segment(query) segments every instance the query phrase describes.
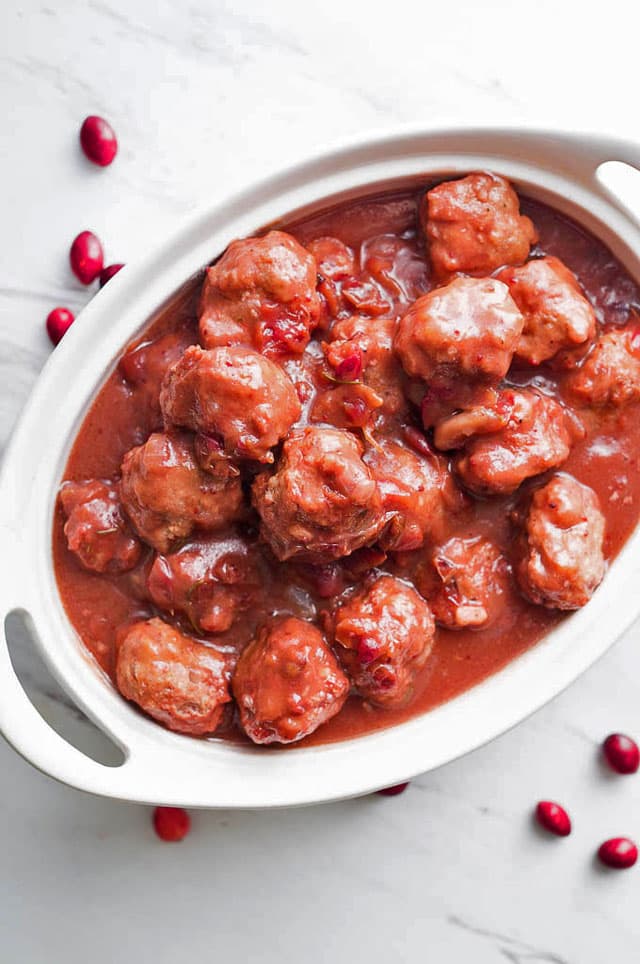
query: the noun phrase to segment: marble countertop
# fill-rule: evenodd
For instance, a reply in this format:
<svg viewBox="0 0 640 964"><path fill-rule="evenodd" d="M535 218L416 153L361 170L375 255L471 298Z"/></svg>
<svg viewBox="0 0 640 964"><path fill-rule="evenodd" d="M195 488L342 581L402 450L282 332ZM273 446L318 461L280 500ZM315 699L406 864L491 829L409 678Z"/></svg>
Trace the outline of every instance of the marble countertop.
<svg viewBox="0 0 640 964"><path fill-rule="evenodd" d="M181 845L163 846L154 837L147 808L89 797L45 779L0 743L0 927L3 961L20 964L140 961L233 960L269 964L292 959L310 964L350 960L492 964L630 964L640 959L640 869L614 875L594 865L593 852L601 839L623 833L640 838L640 778L614 778L598 764L597 744L612 729L640 734L640 627L636 626L569 691L510 733L464 759L418 779L400 798L372 797L290 813L194 813L192 834ZM195 0L185 5L145 0L6 0L0 11L1 182L0 323L0 442L3 446L50 350L43 319L56 303L78 310L88 298L66 267L69 242L80 229L92 228L105 240L108 261L131 261L196 205L346 134L401 122L523 122L577 126L640 138L640 122L622 92L637 88L637 39L634 29L621 29L633 7L623 0L610 0L605 10L582 2L540 0L529 9L505 0L461 0L453 7L400 0L384 11L364 0L327 0L318 6L286 0ZM17 639L16 660L39 709L82 745L99 739L54 687ZM77 149L77 127L89 112L112 120L122 144L119 158L107 172L89 167ZM567 840L547 839L532 826L529 812L540 798L560 799L571 809L576 829Z"/></svg>

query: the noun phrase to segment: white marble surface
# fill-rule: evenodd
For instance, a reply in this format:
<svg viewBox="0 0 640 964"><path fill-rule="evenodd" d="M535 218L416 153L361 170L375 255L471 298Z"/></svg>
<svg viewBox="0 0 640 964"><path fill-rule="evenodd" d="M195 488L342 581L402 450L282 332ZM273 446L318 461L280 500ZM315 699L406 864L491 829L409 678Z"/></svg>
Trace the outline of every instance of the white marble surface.
<svg viewBox="0 0 640 964"><path fill-rule="evenodd" d="M640 959L640 868L616 875L594 866L592 852L601 839L618 833L640 836L640 778L613 778L598 765L597 744L612 728L640 733L640 627L634 629L568 693L494 744L416 781L403 797L372 798L288 813L197 813L192 835L180 846L163 846L153 837L147 809L92 798L55 785L0 744L0 909L1 959L8 964L203 960L339 962L356 960L491 964L630 964ZM132 260L190 209L297 155L357 130L407 121L550 121L640 136L640 121L630 92L637 90L637 40L633 4L615 0L603 5L544 0L528 6L507 0L460 0L451 6L397 0L384 9L368 0L332 0L310 5L289 0L173 3L162 0L4 0L0 10L0 231L0 440L3 445L50 349L42 323L56 303L78 309L88 298L66 268L68 243L80 229L91 227L106 241L108 261ZM111 118L123 145L116 163L106 171L91 168L77 151L77 126L92 111ZM89 729L55 694L41 671L20 651L17 656L41 709L82 741L94 741ZM545 839L530 825L529 812L540 797L560 798L573 812L576 832L566 840Z"/></svg>

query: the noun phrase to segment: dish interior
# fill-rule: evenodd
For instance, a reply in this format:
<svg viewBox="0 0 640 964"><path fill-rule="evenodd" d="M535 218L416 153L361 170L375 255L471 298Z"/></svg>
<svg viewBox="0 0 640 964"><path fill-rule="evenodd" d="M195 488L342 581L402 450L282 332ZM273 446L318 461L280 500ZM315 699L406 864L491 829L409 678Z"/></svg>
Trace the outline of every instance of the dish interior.
<svg viewBox="0 0 640 964"><path fill-rule="evenodd" d="M344 740L401 723L455 697L494 673L534 645L568 614L530 602L519 590L511 569L516 534L511 514L547 476L539 476L509 494L478 497L463 493L456 474L451 473L455 504L439 532L416 548L409 543L379 552L376 540L337 561L278 561L259 538L259 519L251 513L237 528L216 532L216 539L233 539L238 531L249 544L260 585L228 630L206 633L183 612L162 610L148 597L147 582L155 551L146 547L136 565L124 573L90 572L69 549L64 531L66 514L58 504L52 533L56 581L67 614L83 643L114 682L119 629L134 622L158 616L233 661L263 623L291 614L327 630L336 598L383 571L430 595L421 576L427 555L452 538L487 540L495 548L501 575L496 593L500 597L488 624L451 629L440 621L429 658L416 673L409 698L398 706L379 706L353 691L340 711L302 741L305 746ZM278 361L297 387L303 411L295 426L335 424L320 405L330 392L353 393L353 384L336 383L320 346L330 338L332 326L351 315L365 317L372 333L384 318L396 325L414 301L441 283L433 274L418 216L424 192L424 178L414 184L335 205L305 219L277 223L305 247L321 237L334 237L350 248L355 258L351 301L345 301L339 280L322 296L326 299L338 292L339 307L314 332L302 356L284 356ZM118 480L124 455L163 427L158 401L162 377L187 346L198 343L198 308L203 276L193 279L149 324L143 335L127 347L85 415L65 468L64 480ZM637 401L618 407L579 408L585 436L576 440L560 469L595 491L606 521L604 556L610 563L636 526L640 509L640 422ZM605 245L575 222L538 201L520 195L521 211L534 222L538 235L529 257L556 256L573 272L595 312L599 333L630 326L640 303L640 293L632 278ZM367 427L346 426L367 447L397 443L411 447L418 431L433 448L433 434L421 425L418 388L397 366L388 384L402 393L402 404ZM511 365L502 389L530 387L574 410L576 403L567 386L572 371L548 365ZM229 702L212 739L246 742L233 704ZM243 477L246 491L262 466L251 465ZM194 531L178 548L198 547L200 534ZM442 452L437 459L451 462L456 454Z"/></svg>

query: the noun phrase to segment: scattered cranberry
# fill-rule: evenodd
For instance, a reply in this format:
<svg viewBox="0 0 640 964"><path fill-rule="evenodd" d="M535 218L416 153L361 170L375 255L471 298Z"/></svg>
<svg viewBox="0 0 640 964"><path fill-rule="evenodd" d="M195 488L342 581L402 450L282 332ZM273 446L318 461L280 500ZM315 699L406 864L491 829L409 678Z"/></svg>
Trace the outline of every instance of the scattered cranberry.
<svg viewBox="0 0 640 964"><path fill-rule="evenodd" d="M91 284L99 275L103 268L104 262L104 257L102 245L96 235L89 231L83 231L74 239L70 251L70 263L72 271L81 282L86 285Z"/></svg>
<svg viewBox="0 0 640 964"><path fill-rule="evenodd" d="M153 815L153 822L156 833L163 841L172 842L177 842L182 840L189 832L191 825L191 821L188 813L182 808L160 806L155 809Z"/></svg>
<svg viewBox="0 0 640 964"><path fill-rule="evenodd" d="M539 824L551 833L560 836L568 836L571 832L572 827L570 818L566 810L558 804L550 801L540 801L537 805L535 813Z"/></svg>
<svg viewBox="0 0 640 964"><path fill-rule="evenodd" d="M51 341L54 345L58 344L66 332L74 321L74 316L72 312L65 308L61 307L55 307L48 315L46 321L46 326L47 332Z"/></svg>
<svg viewBox="0 0 640 964"><path fill-rule="evenodd" d="M630 839L622 837L612 838L602 843L597 852L599 858L602 863L611 868L618 869L624 869L629 868L636 863L638 855L638 850L636 845Z"/></svg>
<svg viewBox="0 0 640 964"><path fill-rule="evenodd" d="M107 121L97 115L90 115L84 121L80 130L80 141L82 149L88 159L97 165L104 167L110 165L116 156L118 145L114 130Z"/></svg>
<svg viewBox="0 0 640 964"><path fill-rule="evenodd" d="M404 792L409 785L409 780L407 782L381 789L377 791L378 795L387 796L395 796L400 794Z"/></svg>
<svg viewBox="0 0 640 964"><path fill-rule="evenodd" d="M116 274L124 267L124 263L116 263L105 267L100 271L99 278L99 287L101 288Z"/></svg>
<svg viewBox="0 0 640 964"><path fill-rule="evenodd" d="M631 774L636 772L640 765L640 750L634 740L623 734L616 733L608 736L603 744L603 752L606 760L612 769L621 774Z"/></svg>

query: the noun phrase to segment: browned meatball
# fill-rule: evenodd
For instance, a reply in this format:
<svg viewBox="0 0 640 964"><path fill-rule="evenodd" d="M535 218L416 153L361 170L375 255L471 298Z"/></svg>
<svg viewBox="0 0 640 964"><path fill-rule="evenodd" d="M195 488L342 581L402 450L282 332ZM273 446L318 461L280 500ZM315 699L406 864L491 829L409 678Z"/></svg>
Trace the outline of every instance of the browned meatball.
<svg viewBox="0 0 640 964"><path fill-rule="evenodd" d="M619 407L640 400L640 332L636 326L619 329L614 329L600 336L582 367L572 372L567 381L567 385L572 395L583 404L598 407L610 406Z"/></svg>
<svg viewBox="0 0 640 964"><path fill-rule="evenodd" d="M458 180L441 183L427 193L421 211L421 220L426 236L432 265L437 277L446 278L456 272L475 275L490 274L500 266L521 264L528 258L530 246L537 240L537 233L530 219L520 214L518 197L508 181L501 177L487 172L478 172Z"/></svg>
<svg viewBox="0 0 640 964"><path fill-rule="evenodd" d="M435 630L433 616L427 603L411 586L390 575L381 575L370 585L362 588L340 605L334 616L334 632L338 655L359 694L369 701L387 707L401 705L411 697L416 674L425 665L433 645Z"/></svg>
<svg viewBox="0 0 640 964"><path fill-rule="evenodd" d="M241 723L248 736L257 744L296 742L306 737L339 712L348 696L349 683L320 631L310 623L295 617L289 617L269 626L263 626L240 656L232 682L233 693L238 705Z"/></svg>
<svg viewBox="0 0 640 964"><path fill-rule="evenodd" d="M530 261L521 267L507 267L496 276L508 286L512 297L525 319L523 332L516 349L516 357L526 364L537 365L554 357L559 351L573 349L594 337L596 325L594 309L583 294L575 275L556 257L546 257Z"/></svg>
<svg viewBox="0 0 640 964"><path fill-rule="evenodd" d="M274 355L303 352L318 318L320 305L316 289L317 267L314 259L292 236L280 231L271 231L263 237L234 241L216 264L208 269L201 297L199 312L199 327L202 344L208 348L248 343L264 353Z"/></svg>
<svg viewBox="0 0 640 964"><path fill-rule="evenodd" d="M234 532L228 532L221 535L213 535L192 541L170 554L160 554L155 558L147 579L148 592L156 606L172 615L178 613L187 617L198 632L219 633L229 629L240 613L252 605L260 593L257 562L246 541Z"/></svg>
<svg viewBox="0 0 640 964"><path fill-rule="evenodd" d="M195 736L213 733L220 722L224 705L231 700L228 678L229 674L225 661L217 651L183 634L159 618L134 623L123 632L117 654L116 679L118 689L125 698L138 704L143 711L171 730Z"/></svg>
<svg viewBox="0 0 640 964"><path fill-rule="evenodd" d="M470 379L496 385L507 372L523 328L524 320L505 284L494 279L457 278L444 287L436 289L418 299L400 321L395 340L395 348L408 375L428 380L447 381L455 386Z"/></svg>
<svg viewBox="0 0 640 964"><path fill-rule="evenodd" d="M133 568L140 559L142 546L131 529L123 513L116 483L98 480L79 482L65 482L61 487L59 497L66 519L64 531L68 547L86 569L97 572L122 572Z"/></svg>
<svg viewBox="0 0 640 964"><path fill-rule="evenodd" d="M388 549L405 551L419 548L425 540L439 537L449 516L459 505L459 494L450 474L445 460L433 451L430 456L420 455L412 449L397 442L386 439L381 446L371 447L364 457L364 462L368 465L381 493L383 508L391 519L391 523L380 539L382 545Z"/></svg>
<svg viewBox="0 0 640 964"><path fill-rule="evenodd" d="M161 426L159 398L162 381L169 368L178 361L187 347L195 341L191 325L166 332L151 340L144 338L129 346L120 359L118 365L119 372L135 390L135 404L144 403L152 414L154 425Z"/></svg>
<svg viewBox="0 0 640 964"><path fill-rule="evenodd" d="M522 533L516 544L514 570L522 592L533 602L552 609L571 610L579 608L588 602L604 576L605 568L603 545L605 522L596 492L567 474L559 474L533 493L528 511L524 519Z"/></svg>
<svg viewBox="0 0 640 964"><path fill-rule="evenodd" d="M498 431L470 438L455 461L456 470L467 488L478 495L504 495L512 493L527 479L559 466L567 459L572 445L580 435L580 426L558 402L533 390L513 390L513 409L507 425Z"/></svg>
<svg viewBox="0 0 640 964"><path fill-rule="evenodd" d="M262 473L253 485L253 501L262 519L261 534L276 556L282 560L294 557L303 561L322 562L348 555L356 549L375 540L386 523L378 488L362 458L362 446L355 437L345 430L315 427L293 432L284 445L281 459L275 474Z"/></svg>
<svg viewBox="0 0 640 964"><path fill-rule="evenodd" d="M206 350L194 346L187 349L178 363L166 375L160 397L162 410L168 423L186 427L220 441L227 456L273 462L271 450L287 433L302 411L293 383L279 366L252 349L235 347Z"/></svg>
<svg viewBox="0 0 640 964"><path fill-rule="evenodd" d="M505 592L508 582L508 564L497 547L489 540L480 536L454 537L431 552L416 574L416 586L429 603L436 621L448 629L485 628L495 620L506 602Z"/></svg>
<svg viewBox="0 0 640 964"><path fill-rule="evenodd" d="M175 541L186 538L196 529L215 530L239 517L243 510L243 496L239 478L218 479L202 470L195 460L191 437L185 433L153 433L144 444L131 450L125 455L122 465L121 498L128 516L141 538L160 552L167 552Z"/></svg>
<svg viewBox="0 0 640 964"><path fill-rule="evenodd" d="M396 324L395 319L381 318L369 318L355 315L338 321L332 327L329 341L323 345L325 356L336 377L348 381L361 380L378 395L381 401L380 409L388 414L396 414L406 408L402 368L394 354L393 346Z"/></svg>

